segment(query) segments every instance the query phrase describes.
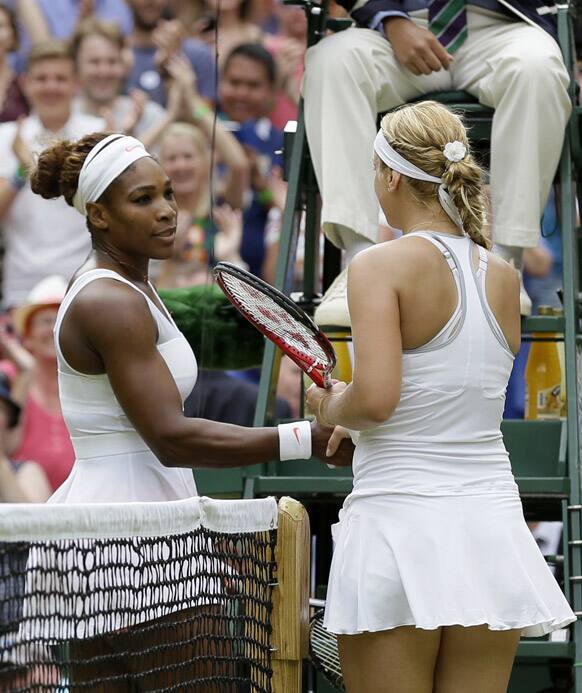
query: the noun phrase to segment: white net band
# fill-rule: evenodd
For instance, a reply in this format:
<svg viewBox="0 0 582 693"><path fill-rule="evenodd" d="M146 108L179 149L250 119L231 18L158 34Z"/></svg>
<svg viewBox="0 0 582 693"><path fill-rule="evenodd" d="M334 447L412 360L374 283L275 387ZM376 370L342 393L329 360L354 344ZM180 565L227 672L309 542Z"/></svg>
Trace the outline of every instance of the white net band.
<svg viewBox="0 0 582 693"><path fill-rule="evenodd" d="M171 502L69 504L40 505L30 504L0 504L0 541L44 541L56 539L154 537L190 531L199 527L220 533L237 533L266 531L276 529L278 516L277 502L274 498L243 500L217 500L205 497L195 497Z"/></svg>

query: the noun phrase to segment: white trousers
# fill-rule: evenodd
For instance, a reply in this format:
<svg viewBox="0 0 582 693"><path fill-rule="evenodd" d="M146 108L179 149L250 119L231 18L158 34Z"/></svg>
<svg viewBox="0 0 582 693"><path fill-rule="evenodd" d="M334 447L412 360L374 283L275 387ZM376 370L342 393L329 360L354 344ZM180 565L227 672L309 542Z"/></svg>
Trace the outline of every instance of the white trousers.
<svg viewBox="0 0 582 693"><path fill-rule="evenodd" d="M378 204L374 193L372 160L377 114L428 92L457 89L469 92L482 103L495 109L493 117L490 172L493 210L493 237L495 242L510 246L533 247L538 243L541 216L559 160L565 129L571 110L567 89L569 79L558 44L546 31L519 21L513 21L468 6L468 38L455 55L451 68L427 75L415 76L397 61L389 42L381 33L367 29L351 28L327 37L307 51L303 90L307 137L322 198L322 221L325 234L338 246L345 247L365 239L376 241L378 222ZM415 17L413 21L426 28L426 19Z"/></svg>

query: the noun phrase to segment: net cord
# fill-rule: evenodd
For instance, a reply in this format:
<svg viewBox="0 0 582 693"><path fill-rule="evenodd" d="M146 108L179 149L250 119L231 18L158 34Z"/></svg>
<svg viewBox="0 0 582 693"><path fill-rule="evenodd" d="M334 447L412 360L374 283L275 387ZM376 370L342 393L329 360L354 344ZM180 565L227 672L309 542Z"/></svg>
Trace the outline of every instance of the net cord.
<svg viewBox="0 0 582 693"><path fill-rule="evenodd" d="M275 498L232 500L220 500L203 497L194 497L177 501L134 503L54 504L0 504L0 541L42 541L54 539L101 538L116 538L150 536L165 536L189 531L197 527L228 534L265 531L278 528L278 510Z"/></svg>

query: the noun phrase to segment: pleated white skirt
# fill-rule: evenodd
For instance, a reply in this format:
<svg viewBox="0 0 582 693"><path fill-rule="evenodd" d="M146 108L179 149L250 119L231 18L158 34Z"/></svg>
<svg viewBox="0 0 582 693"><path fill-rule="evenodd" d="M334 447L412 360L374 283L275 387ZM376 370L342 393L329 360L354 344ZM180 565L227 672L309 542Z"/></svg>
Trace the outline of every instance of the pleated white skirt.
<svg viewBox="0 0 582 693"><path fill-rule="evenodd" d="M493 494L449 496L394 495L370 498L355 498L340 513L340 522L332 527L335 546L329 580L324 625L331 633L346 634L384 630L411 624L423 630L449 625L474 626L486 623L491 630L521 629L523 636L537 637L577 620L525 523L520 498L512 494Z"/></svg>

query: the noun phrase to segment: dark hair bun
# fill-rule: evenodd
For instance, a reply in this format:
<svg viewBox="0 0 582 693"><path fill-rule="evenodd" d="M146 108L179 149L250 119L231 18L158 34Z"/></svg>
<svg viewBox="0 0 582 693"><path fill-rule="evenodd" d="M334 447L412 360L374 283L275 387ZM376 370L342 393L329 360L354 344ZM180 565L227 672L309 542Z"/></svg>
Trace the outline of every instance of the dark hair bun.
<svg viewBox="0 0 582 693"><path fill-rule="evenodd" d="M46 199L53 199L59 197L64 194L61 185L61 173L63 169L65 160L70 153L71 143L67 141L61 141L42 152L39 157L36 166L31 175L30 179L32 191Z"/></svg>
<svg viewBox="0 0 582 693"><path fill-rule="evenodd" d="M59 141L46 149L40 154L35 168L31 173L30 180L32 191L46 199L52 199L63 196L69 205L73 207L73 199L77 189L80 172L87 155L94 146L108 135L104 133L98 132L86 136L77 141Z"/></svg>

